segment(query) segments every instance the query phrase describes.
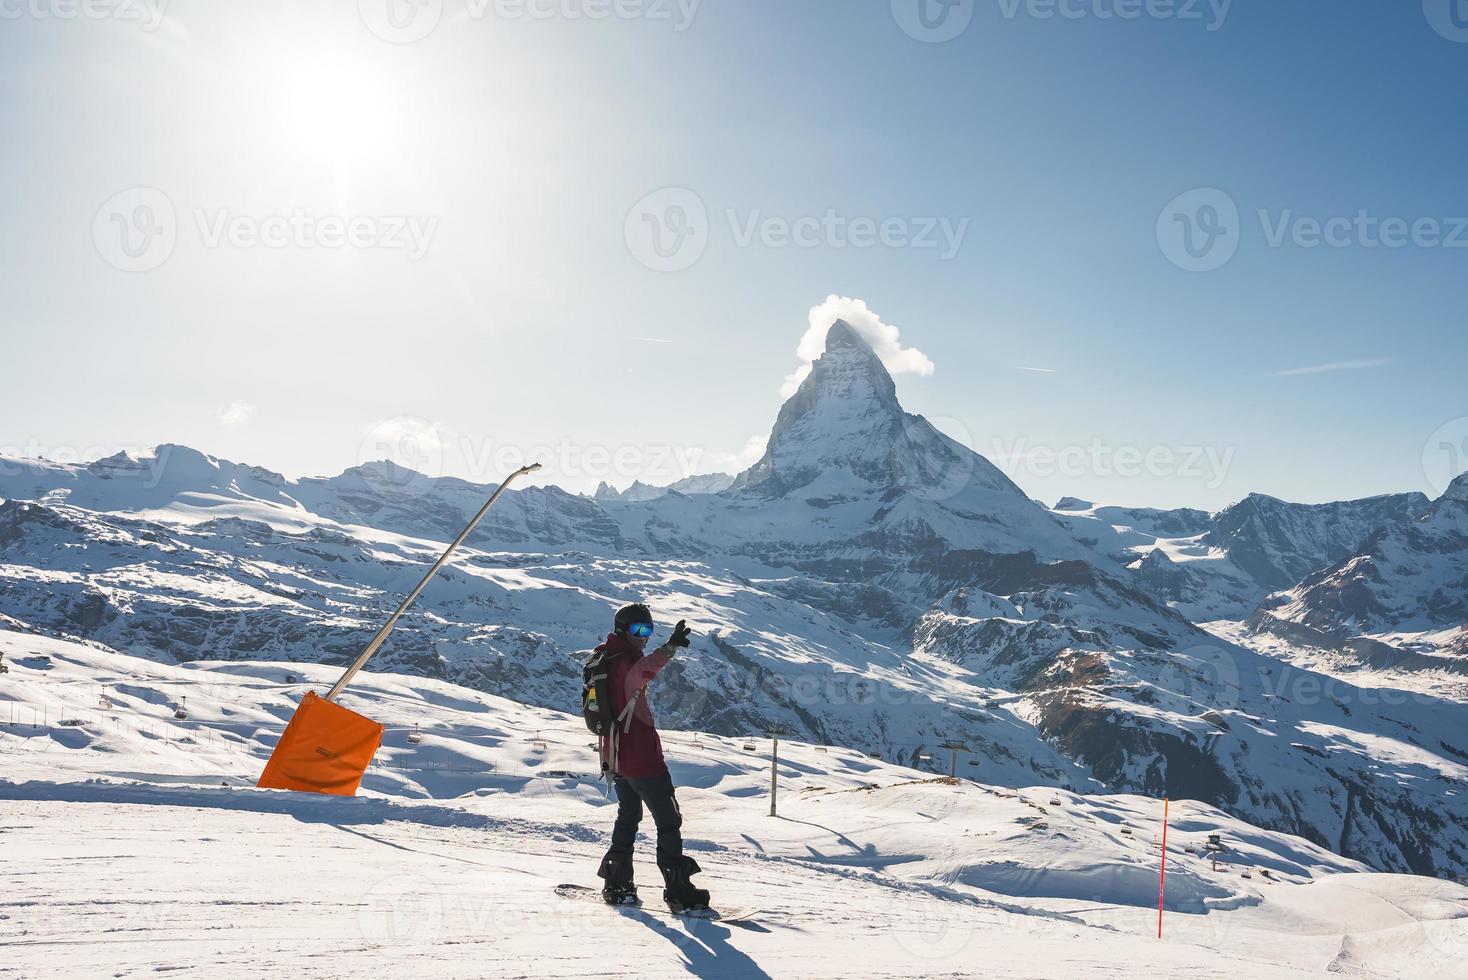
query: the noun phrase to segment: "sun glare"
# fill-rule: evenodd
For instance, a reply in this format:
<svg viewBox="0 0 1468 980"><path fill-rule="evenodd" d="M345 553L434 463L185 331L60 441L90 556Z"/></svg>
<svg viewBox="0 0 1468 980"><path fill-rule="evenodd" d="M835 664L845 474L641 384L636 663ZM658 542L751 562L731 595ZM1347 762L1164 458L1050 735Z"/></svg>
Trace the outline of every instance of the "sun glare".
<svg viewBox="0 0 1468 980"><path fill-rule="evenodd" d="M272 118L268 124L269 137L278 142L282 155L307 166L325 170L344 182L343 189L376 173L390 154L401 123L398 97L369 64L338 53L297 52L273 60L266 66L261 79L262 104Z"/></svg>

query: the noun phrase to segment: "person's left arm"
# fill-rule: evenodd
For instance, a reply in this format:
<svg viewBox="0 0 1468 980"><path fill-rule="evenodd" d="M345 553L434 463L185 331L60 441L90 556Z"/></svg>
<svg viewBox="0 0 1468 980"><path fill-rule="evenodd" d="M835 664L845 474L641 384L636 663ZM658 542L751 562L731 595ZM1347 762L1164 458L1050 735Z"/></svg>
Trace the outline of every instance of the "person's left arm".
<svg viewBox="0 0 1468 980"><path fill-rule="evenodd" d="M681 649L689 646L691 631L684 620L680 620L675 627L668 641L652 653L640 659L629 671L628 686L634 690L644 687L654 679Z"/></svg>

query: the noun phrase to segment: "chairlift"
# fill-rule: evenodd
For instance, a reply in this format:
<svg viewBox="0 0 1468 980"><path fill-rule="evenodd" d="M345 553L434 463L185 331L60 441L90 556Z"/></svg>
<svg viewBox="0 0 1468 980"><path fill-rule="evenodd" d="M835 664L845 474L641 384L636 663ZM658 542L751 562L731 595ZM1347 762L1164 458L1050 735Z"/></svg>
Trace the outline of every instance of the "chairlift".
<svg viewBox="0 0 1468 980"><path fill-rule="evenodd" d="M1120 833L1125 836L1133 836L1133 831L1129 828L1124 827L1120 829Z"/></svg>
<svg viewBox="0 0 1468 980"><path fill-rule="evenodd" d="M883 755L879 752L872 752L867 755L871 760L881 761Z"/></svg>
<svg viewBox="0 0 1468 980"><path fill-rule="evenodd" d="M407 734L407 742L410 744L420 744L422 740L422 734L419 726L415 724L414 728Z"/></svg>
<svg viewBox="0 0 1468 980"><path fill-rule="evenodd" d="M752 741L746 741L743 745L743 751L750 752L756 751L756 744Z"/></svg>
<svg viewBox="0 0 1468 980"><path fill-rule="evenodd" d="M816 752L824 754L828 754L828 749L823 746L816 746L815 749Z"/></svg>
<svg viewBox="0 0 1468 980"><path fill-rule="evenodd" d="M1053 798L1049 801L1049 805L1058 807L1062 805L1061 799L1057 798Z"/></svg>
<svg viewBox="0 0 1468 980"><path fill-rule="evenodd" d="M186 697L181 697L179 706L174 713L175 720L184 720L188 718L188 713L186 707Z"/></svg>
<svg viewBox="0 0 1468 980"><path fill-rule="evenodd" d="M99 708L106 710L112 708L113 704L111 700L106 694L105 689L99 692Z"/></svg>
<svg viewBox="0 0 1468 980"><path fill-rule="evenodd" d="M976 768L980 766L979 761L975 760L968 760L968 766Z"/></svg>
<svg viewBox="0 0 1468 980"><path fill-rule="evenodd" d="M1250 871L1246 869L1241 872L1241 877L1245 879L1252 879L1252 875Z"/></svg>
<svg viewBox="0 0 1468 980"><path fill-rule="evenodd" d="M926 752L922 752L918 754L918 761L925 763L932 762L933 758L931 754Z"/></svg>

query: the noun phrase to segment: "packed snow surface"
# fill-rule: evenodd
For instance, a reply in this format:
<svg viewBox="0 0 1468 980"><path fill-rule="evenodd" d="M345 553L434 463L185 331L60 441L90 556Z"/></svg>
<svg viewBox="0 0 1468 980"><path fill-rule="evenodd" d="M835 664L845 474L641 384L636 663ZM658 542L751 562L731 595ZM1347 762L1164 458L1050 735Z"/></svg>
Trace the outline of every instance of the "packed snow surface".
<svg viewBox="0 0 1468 980"><path fill-rule="evenodd" d="M905 769L844 748L780 742L778 816L769 816L770 742L673 731L666 739L689 844L719 907L760 910L747 925L677 920L649 911L612 910L555 897L556 883L591 884L613 815L580 719L419 676L363 673L343 702L389 726L386 740L356 799L256 790L253 783L301 693L333 681L335 669L292 663L202 661L175 667L86 645L0 631L0 651L11 671L0 675L0 827L7 857L0 900L0 976L607 976L1093 976L1283 977L1321 975L1460 977L1468 970L1468 888L1435 879L1373 873L1300 838L1257 829L1201 803L1171 803L1164 940L1156 939L1162 801L1136 796L1083 796L1047 788L1007 789ZM649 906L660 897L646 839L637 873ZM1216 865L1204 848L1215 833L1223 846Z"/></svg>

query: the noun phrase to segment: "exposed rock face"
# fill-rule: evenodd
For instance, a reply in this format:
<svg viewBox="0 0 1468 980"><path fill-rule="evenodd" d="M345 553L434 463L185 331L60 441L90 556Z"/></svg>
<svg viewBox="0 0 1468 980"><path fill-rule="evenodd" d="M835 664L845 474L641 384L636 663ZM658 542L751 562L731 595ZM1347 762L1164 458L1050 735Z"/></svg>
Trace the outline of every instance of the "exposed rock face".
<svg viewBox="0 0 1468 980"><path fill-rule="evenodd" d="M1188 509L1164 510L1100 505L1067 497L1056 504L1055 512L1079 539L1133 570L1140 586L1194 620L1241 619L1252 613L1266 596L1348 556L1377 529L1409 523L1425 511L1430 503L1421 493L1406 493L1317 505L1295 504L1256 493L1214 515Z"/></svg>
<svg viewBox="0 0 1468 980"><path fill-rule="evenodd" d="M1225 551L1233 561L1268 591L1289 587L1311 573L1350 555L1377 529L1409 522L1426 511L1430 502L1422 493L1405 493L1317 505L1293 504L1256 493L1215 516L1202 542Z"/></svg>
<svg viewBox="0 0 1468 980"><path fill-rule="evenodd" d="M1468 475L1464 473L1419 518L1379 528L1349 556L1307 577L1296 586L1270 596L1250 622L1253 629L1309 643L1356 651L1376 665L1386 662L1415 669L1432 668L1468 673L1464 647L1468 631ZM1384 639L1382 634L1405 634Z"/></svg>

